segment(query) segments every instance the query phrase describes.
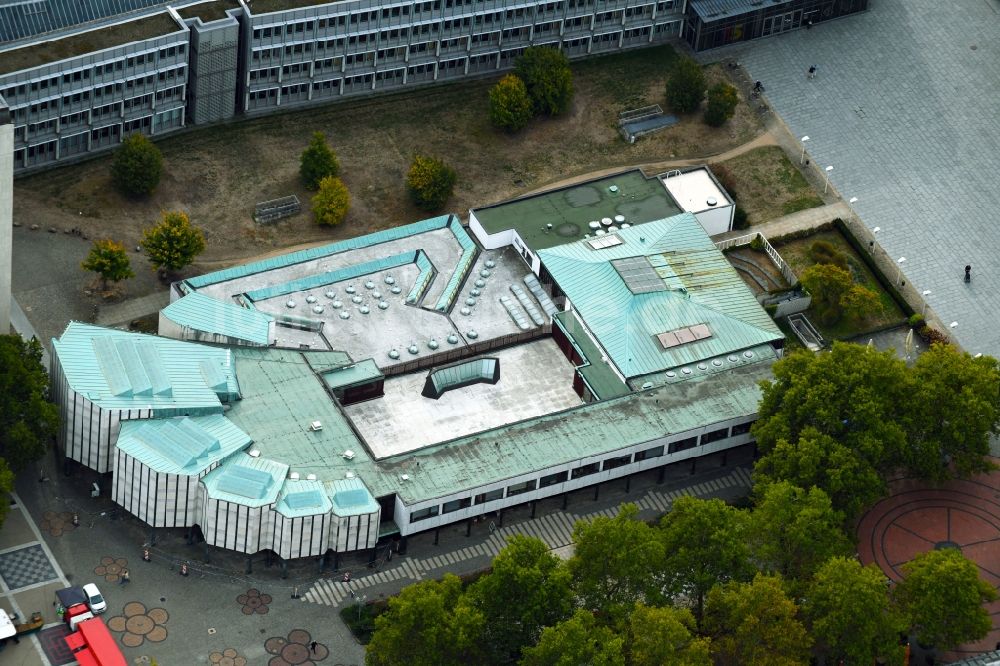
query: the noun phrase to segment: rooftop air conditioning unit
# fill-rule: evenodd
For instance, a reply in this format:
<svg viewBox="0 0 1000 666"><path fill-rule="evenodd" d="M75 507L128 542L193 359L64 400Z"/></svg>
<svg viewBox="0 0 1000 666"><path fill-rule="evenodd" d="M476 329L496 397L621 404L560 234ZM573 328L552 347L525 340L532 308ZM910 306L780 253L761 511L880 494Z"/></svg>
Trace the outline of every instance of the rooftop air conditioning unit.
<svg viewBox="0 0 1000 666"><path fill-rule="evenodd" d="M292 480L297 480L301 477L300 476L298 472L290 472L288 477Z"/></svg>
<svg viewBox="0 0 1000 666"><path fill-rule="evenodd" d="M355 474L351 471L347 471L345 474L345 478L347 479L351 479L355 478Z"/></svg>
<svg viewBox="0 0 1000 666"><path fill-rule="evenodd" d="M310 424L310 430L313 431L320 431L324 428L323 427L321 422L317 420L318 421L312 421Z"/></svg>
<svg viewBox="0 0 1000 666"><path fill-rule="evenodd" d="M261 454L260 450L255 449L251 449L253 450L250 450L248 455L253 458L259 458Z"/></svg>
<svg viewBox="0 0 1000 666"><path fill-rule="evenodd" d="M400 480L400 481L405 482L410 480L410 476L407 474L403 474L399 476Z"/></svg>
<svg viewBox="0 0 1000 666"><path fill-rule="evenodd" d="M356 454L350 449L346 450L341 454L343 458L347 460L352 460Z"/></svg>
<svg viewBox="0 0 1000 666"><path fill-rule="evenodd" d="M316 480L317 478L316 474L307 474L307 475L306 479L312 481Z"/></svg>

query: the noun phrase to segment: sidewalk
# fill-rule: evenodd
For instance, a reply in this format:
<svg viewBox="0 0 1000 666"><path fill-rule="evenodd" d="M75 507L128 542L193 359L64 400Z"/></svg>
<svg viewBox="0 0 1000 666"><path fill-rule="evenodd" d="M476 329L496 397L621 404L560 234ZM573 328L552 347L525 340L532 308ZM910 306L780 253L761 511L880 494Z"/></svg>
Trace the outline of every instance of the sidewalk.
<svg viewBox="0 0 1000 666"><path fill-rule="evenodd" d="M837 202L796 212L744 230L736 230L712 236L714 242L756 233L761 233L769 240L798 231L812 229L838 218L847 221L851 215L851 210L843 201Z"/></svg>
<svg viewBox="0 0 1000 666"><path fill-rule="evenodd" d="M96 323L101 326L114 326L127 323L146 316L157 313L169 304L169 291L165 289L160 289L149 295L128 300L120 303L103 306L99 310Z"/></svg>

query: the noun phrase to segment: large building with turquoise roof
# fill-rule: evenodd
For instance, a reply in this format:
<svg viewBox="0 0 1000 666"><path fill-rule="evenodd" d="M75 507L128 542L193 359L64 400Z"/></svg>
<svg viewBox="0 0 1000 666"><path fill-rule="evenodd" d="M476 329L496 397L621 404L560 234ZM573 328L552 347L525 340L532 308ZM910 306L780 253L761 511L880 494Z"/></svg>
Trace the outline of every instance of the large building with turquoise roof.
<svg viewBox="0 0 1000 666"><path fill-rule="evenodd" d="M286 560L363 550L428 529L502 512L509 507L750 444L760 390L783 346L782 334L691 213L681 212L657 182L641 182L631 173L536 198L476 211L471 233L455 216L445 216L183 280L171 286L171 304L161 312L159 335L146 335L73 322L53 344L53 394L64 420L58 443L64 456L105 477L115 503L152 527L198 531L209 545L250 555L269 551ZM622 214L595 234L590 219L598 208Z"/></svg>

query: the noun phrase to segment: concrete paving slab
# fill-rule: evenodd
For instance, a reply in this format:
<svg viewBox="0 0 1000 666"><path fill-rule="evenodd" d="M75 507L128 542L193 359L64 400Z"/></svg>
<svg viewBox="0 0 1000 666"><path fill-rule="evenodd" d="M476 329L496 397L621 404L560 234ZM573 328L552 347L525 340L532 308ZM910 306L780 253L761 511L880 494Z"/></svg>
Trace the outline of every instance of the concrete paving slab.
<svg viewBox="0 0 1000 666"><path fill-rule="evenodd" d="M0 530L0 552L4 552L10 549L21 546L26 543L34 540L34 535L22 511L18 508L12 508L4 521L2 530Z"/></svg>

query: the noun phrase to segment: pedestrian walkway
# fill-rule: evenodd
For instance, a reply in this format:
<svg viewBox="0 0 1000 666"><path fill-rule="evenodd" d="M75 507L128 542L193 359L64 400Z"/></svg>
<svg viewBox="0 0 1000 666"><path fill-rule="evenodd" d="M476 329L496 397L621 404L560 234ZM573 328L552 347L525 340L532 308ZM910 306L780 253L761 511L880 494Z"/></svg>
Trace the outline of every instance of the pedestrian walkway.
<svg viewBox="0 0 1000 666"><path fill-rule="evenodd" d="M557 511L518 523L499 527L491 523L489 536L482 542L429 557L400 556L392 563L386 562L382 570L355 578L346 584L340 579L320 579L302 597L306 602L337 607L348 597L362 598L365 593L378 587L391 584L394 591L410 583L428 578L437 578L465 563L484 558L493 559L505 545L508 537L518 534L539 538L552 550L559 550L561 555L565 555L564 549L572 544L572 530L577 521L593 519L599 516L612 517L618 514L618 507L614 506L593 512ZM712 497L722 494L731 495L734 489L743 494L751 488L750 472L745 467L736 467L724 476L705 480L690 486L669 491L652 490L634 502L641 511L652 512L657 515L667 512L675 499L681 496Z"/></svg>
<svg viewBox="0 0 1000 666"><path fill-rule="evenodd" d="M736 230L712 236L712 240L717 242L750 234L761 233L768 239L777 238L795 232L814 229L837 218L847 220L851 215L850 209L842 200L834 203L804 210L780 217L771 221L742 230Z"/></svg>
<svg viewBox="0 0 1000 666"><path fill-rule="evenodd" d="M169 304L169 290L159 290L149 295L128 300L121 303L107 305L100 308L96 323L101 326L114 326L124 324L158 312Z"/></svg>

